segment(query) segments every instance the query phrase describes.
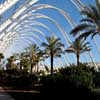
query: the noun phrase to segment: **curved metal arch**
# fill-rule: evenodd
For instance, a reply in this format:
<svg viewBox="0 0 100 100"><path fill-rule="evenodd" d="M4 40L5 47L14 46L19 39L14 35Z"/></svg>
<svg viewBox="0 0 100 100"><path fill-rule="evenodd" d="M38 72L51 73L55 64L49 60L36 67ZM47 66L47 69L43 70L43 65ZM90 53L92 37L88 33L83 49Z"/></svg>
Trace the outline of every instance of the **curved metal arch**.
<svg viewBox="0 0 100 100"><path fill-rule="evenodd" d="M61 12L61 14L64 14L65 17L67 18L68 16L67 17L65 15L68 15L62 10L55 7L54 6L48 5L47 4L40 4L40 5L39 4L37 8L38 8L38 11L41 8L41 9L44 9L44 8L53 8L53 9L59 10ZM36 7L35 8L36 9ZM69 21L69 22L71 22ZM33 8L34 8L34 7ZM69 20L69 19L68 20Z"/></svg>
<svg viewBox="0 0 100 100"><path fill-rule="evenodd" d="M20 38L22 39L22 38L26 41L27 35L26 35L23 37ZM16 41L18 41L17 45L19 42L19 40ZM26 37L25 38L25 36L26 36ZM18 37L18 39L19 39L19 38ZM22 40L22 41L23 41L24 40ZM23 48L23 50L24 50L24 49Z"/></svg>
<svg viewBox="0 0 100 100"><path fill-rule="evenodd" d="M64 16L69 23L72 27L76 26L76 24L74 23L69 15L69 14L62 10L53 6L46 4L39 4L41 5L37 5L39 6L38 9L48 8L56 9L57 10L63 15L64 15ZM89 52L89 55L92 61L93 61L93 59L90 54ZM35 6L36 6L36 5L35 4ZM39 8L39 7L40 7L41 8Z"/></svg>
<svg viewBox="0 0 100 100"><path fill-rule="evenodd" d="M48 17L49 16L43 15L43 14L39 14L39 13L37 14L38 18L45 18L48 19L51 21L56 25L57 28L62 32L65 34L67 33L63 29L55 20L53 20L52 18ZM69 40L68 36L66 35L68 41L68 43L72 43L70 42L71 40ZM34 20L34 18L31 18L31 20ZM27 19L28 21L29 19ZM66 57L67 59L69 59ZM39 14L39 15L38 15ZM68 62L68 61L67 62Z"/></svg>
<svg viewBox="0 0 100 100"><path fill-rule="evenodd" d="M34 36L36 38L40 41L42 40L36 35L34 34L31 36ZM35 29L35 30L32 31L35 32L41 32L42 35L43 32ZM19 31L14 31L17 33L23 34L21 32L23 31L17 32ZM24 33L28 32L26 33L33 33L29 31L31 30L28 31L28 30L25 32ZM8 39L6 40L10 40L8 38L8 34L6 38ZM9 38L13 38L14 37L11 37ZM12 32L11 35L12 36ZM23 29L22 28L22 30L23 30ZM9 35L10 35L10 34L9 33ZM4 40L5 40L5 39L4 38Z"/></svg>
<svg viewBox="0 0 100 100"><path fill-rule="evenodd" d="M25 36L23 37L20 38L25 38ZM27 37L28 36L26 36L26 37ZM27 39L25 39L25 40L26 40ZM68 61L68 63L69 63L69 62Z"/></svg>
<svg viewBox="0 0 100 100"><path fill-rule="evenodd" d="M32 26L30 28L29 27L21 27L21 29L18 30L18 29L16 29L16 32L20 33L20 32L24 32L25 31L27 32L27 31L31 31L31 32L38 32L39 34L42 35L43 37L46 37L46 35L44 34L45 33L40 30L41 29L33 28ZM31 28L31 29L30 28ZM24 30L23 30L24 29Z"/></svg>
<svg viewBox="0 0 100 100"><path fill-rule="evenodd" d="M46 18L53 21L55 24L56 22L56 24L60 31L61 31L66 34L66 32L62 31L62 29L59 24L55 21L53 20L49 17L45 15L44 17L43 14L42 13L40 17L40 15L36 16L39 18L43 17L41 18L45 17ZM71 41L69 40L68 40L68 36L66 36L68 41Z"/></svg>
<svg viewBox="0 0 100 100"><path fill-rule="evenodd" d="M40 27L44 28L49 31L49 32L53 34L56 34L52 31L50 29L47 25L43 24L44 23L38 22L38 21L34 21L30 19L30 20L28 20L28 22L24 22L21 24L23 27L27 25L28 26L34 27L34 26L40 26ZM16 29L21 27L18 27ZM25 25L23 26L23 25Z"/></svg>
<svg viewBox="0 0 100 100"><path fill-rule="evenodd" d="M35 42L37 44L37 42L35 41L35 39L33 39L34 35L33 34L30 34L31 36L28 35L26 34L26 35L23 34L24 36L21 36L21 35L17 34L17 37L15 37L15 41L16 39L19 39L23 37L23 40L24 38L29 37L29 38L32 38L31 44L32 42ZM11 40L12 38L10 38ZM39 40L40 41L40 39ZM26 37L25 37L26 36ZM33 36L33 37L32 36ZM37 39L38 39L38 38ZM14 42L14 41L13 42ZM38 45L39 45L39 44Z"/></svg>
<svg viewBox="0 0 100 100"><path fill-rule="evenodd" d="M44 5L42 4L40 8L42 7L45 6L45 8L54 8L52 9L56 8L58 11L58 8L48 5ZM60 12L62 11L61 9ZM39 5L38 6L39 8ZM42 8L42 9L43 9L44 8ZM63 12L64 12L64 11L63 10Z"/></svg>
<svg viewBox="0 0 100 100"><path fill-rule="evenodd" d="M65 30L62 31L62 29L58 23L57 22L53 20L53 22L56 22L57 27L61 30L59 31L65 32L63 31ZM40 16L40 17L44 17L43 16ZM46 15L45 17L48 18ZM42 13L41 15L43 15ZM49 18L49 19L50 19L51 18ZM39 16L38 16L38 17L39 17Z"/></svg>
<svg viewBox="0 0 100 100"><path fill-rule="evenodd" d="M37 13L34 18L32 17L31 16L26 19L27 20L34 20L42 18L50 20L53 24L55 24L58 29L59 29L62 34L63 32L64 37L65 35L66 33L66 38L67 42L66 40L67 44L70 44L71 42L71 41L67 35L67 34L61 26L60 24L50 17L46 15L38 13Z"/></svg>
<svg viewBox="0 0 100 100"><path fill-rule="evenodd" d="M22 40L20 40L21 41L24 41L24 45L22 46L27 45L27 46L33 43L35 43L37 42L33 40L33 38L31 41L30 37L21 37ZM14 41L13 45L16 45L16 43L20 43L19 42L19 38L16 38ZM31 38L32 38L32 37L31 36ZM26 41L28 42L25 42ZM39 43L37 43L37 44L38 44ZM24 50L24 47L23 48Z"/></svg>
<svg viewBox="0 0 100 100"><path fill-rule="evenodd" d="M67 13L60 9L50 5L39 4L41 5L40 8L37 9L50 8L52 8L58 10L63 16L64 14L64 16L72 27L76 26L75 22L74 24L71 18L68 13ZM91 55L90 56L90 52L89 55L92 61L94 61ZM35 4L35 6L36 6L36 5ZM43 7L44 6L46 7Z"/></svg>
<svg viewBox="0 0 100 100"><path fill-rule="evenodd" d="M51 7L50 4L49 7ZM54 6L53 8L55 8ZM42 6L43 6L43 5L42 4ZM46 5L45 4L45 6L46 6Z"/></svg>
<svg viewBox="0 0 100 100"><path fill-rule="evenodd" d="M28 35L30 34L23 34L24 35L23 38L26 36L29 37ZM69 63L68 59L66 58L68 63ZM21 33L20 37L21 35L21 39L22 38L21 34L22 35ZM33 36L32 33L31 36ZM64 57L64 59L65 59L65 58Z"/></svg>
<svg viewBox="0 0 100 100"><path fill-rule="evenodd" d="M23 38L25 37L24 36L29 36L28 35L30 34L23 34L24 35L23 37ZM68 63L69 63L67 58L66 58ZM34 35L32 34L31 34L32 37ZM22 36L21 37L22 34L21 32L21 36L20 34L21 38ZM25 33L25 32L24 31L24 33Z"/></svg>

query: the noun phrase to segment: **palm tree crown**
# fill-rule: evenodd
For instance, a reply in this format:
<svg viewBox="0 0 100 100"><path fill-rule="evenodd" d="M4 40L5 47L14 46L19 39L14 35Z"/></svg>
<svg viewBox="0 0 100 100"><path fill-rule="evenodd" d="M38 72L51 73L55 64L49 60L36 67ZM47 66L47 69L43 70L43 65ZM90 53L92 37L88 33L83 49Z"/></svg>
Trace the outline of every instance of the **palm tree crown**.
<svg viewBox="0 0 100 100"><path fill-rule="evenodd" d="M92 5L91 4L88 8L87 5L82 12L83 15L85 15L83 19L82 17L81 24L75 27L71 32L72 35L73 33L73 36L78 36L78 38L83 38L84 36L85 39L89 36L93 37L92 38L96 35L98 34L99 36L100 32L100 25L99 27L100 23L100 14L98 6L96 7ZM78 34L81 32L81 35Z"/></svg>
<svg viewBox="0 0 100 100"><path fill-rule="evenodd" d="M79 66L79 62L80 54L85 53L83 52L90 51L91 50L88 42L85 42L85 40L76 39L70 47L66 50L65 51L69 53L75 53L75 54L77 58L77 66Z"/></svg>

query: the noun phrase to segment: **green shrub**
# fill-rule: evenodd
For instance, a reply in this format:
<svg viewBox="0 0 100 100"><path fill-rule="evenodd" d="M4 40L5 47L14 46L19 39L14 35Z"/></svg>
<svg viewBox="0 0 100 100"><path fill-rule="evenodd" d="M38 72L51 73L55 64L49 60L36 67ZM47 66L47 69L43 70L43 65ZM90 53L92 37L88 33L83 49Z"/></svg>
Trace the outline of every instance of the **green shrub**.
<svg viewBox="0 0 100 100"><path fill-rule="evenodd" d="M64 76L65 80L67 80L68 81L76 87L79 88L86 87L84 88L89 88L89 89L94 87L93 79L94 75L93 77L93 71L95 70L91 70L93 69L86 67L88 66L82 66L78 67L76 66L72 66L70 67L62 68L59 70L59 74L60 73Z"/></svg>
<svg viewBox="0 0 100 100"><path fill-rule="evenodd" d="M2 83L6 86L10 86L16 88L24 88L32 86L37 80L37 76L35 74L31 75L27 72L26 71L12 70L8 70L3 73L5 74L2 74L2 78L3 77L1 81L1 83Z"/></svg>
<svg viewBox="0 0 100 100"><path fill-rule="evenodd" d="M94 75L94 80L95 88L100 88L100 72L95 72Z"/></svg>
<svg viewBox="0 0 100 100"><path fill-rule="evenodd" d="M78 67L74 66L70 66L72 67L68 67L59 69L59 72L53 75L54 76L48 75L41 78L41 82L43 85L42 90L41 88L41 93L54 95L55 93L60 94L56 96L64 95L62 96L71 95L73 96L74 94L78 97L79 95L82 96L80 95L85 96L89 96L91 93L91 87L92 89L94 85L93 82L93 70L92 70L89 68L85 66Z"/></svg>

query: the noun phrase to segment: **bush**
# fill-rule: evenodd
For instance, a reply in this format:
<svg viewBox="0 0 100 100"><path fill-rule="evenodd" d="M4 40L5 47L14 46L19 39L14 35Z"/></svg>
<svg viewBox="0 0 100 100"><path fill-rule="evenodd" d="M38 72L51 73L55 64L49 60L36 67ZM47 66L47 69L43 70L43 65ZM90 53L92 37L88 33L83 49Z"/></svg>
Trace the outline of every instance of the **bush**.
<svg viewBox="0 0 100 100"><path fill-rule="evenodd" d="M42 94L55 96L59 97L57 96L60 96L66 97L67 94L67 98L69 96L73 97L75 95L76 98L80 98L78 97L81 96L84 98L85 97L89 97L91 93L91 88L93 88L93 75L91 69L87 68L85 67L87 66L83 66L79 67L74 66L72 67L61 68L58 73L54 74L53 76L49 75L41 78L41 82L43 85L42 89L41 90L41 94L44 95Z"/></svg>
<svg viewBox="0 0 100 100"><path fill-rule="evenodd" d="M95 88L100 88L100 72L95 72L94 77Z"/></svg>
<svg viewBox="0 0 100 100"><path fill-rule="evenodd" d="M37 76L35 74L31 75L25 71L13 70L8 70L3 73L5 73L2 77L4 78L1 80L2 82L5 86L9 86L15 88L26 88L27 86L27 88L32 86L34 82L35 83L37 80Z"/></svg>
<svg viewBox="0 0 100 100"><path fill-rule="evenodd" d="M76 87L77 88L84 88L82 87L86 88L89 88L90 89L94 87L93 79L94 75L93 77L93 70L92 72L91 68L89 68L86 66L76 67L78 66L74 66L70 67L62 68L58 71L64 76L65 80L66 80L71 83L68 85L73 84L72 86Z"/></svg>

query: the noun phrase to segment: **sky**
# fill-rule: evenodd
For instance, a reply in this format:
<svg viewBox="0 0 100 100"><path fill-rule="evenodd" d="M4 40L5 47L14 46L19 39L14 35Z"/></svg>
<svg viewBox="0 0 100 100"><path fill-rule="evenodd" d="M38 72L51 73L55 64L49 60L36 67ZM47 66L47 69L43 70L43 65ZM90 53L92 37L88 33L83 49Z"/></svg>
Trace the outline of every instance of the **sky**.
<svg viewBox="0 0 100 100"><path fill-rule="evenodd" d="M71 1L72 0L40 0L36 3L39 4L48 4L61 9L68 13L73 20L77 24L79 24L81 17L81 16L78 10L75 6ZM65 30L66 34L70 37L71 41L74 41L74 37L69 34L72 28L71 26L62 14L60 14L57 10L51 9L41 9L43 10L38 10L34 13L40 13L45 15L48 16L53 19ZM40 18L40 19L35 20L44 24L50 28L50 30L54 32L57 36L61 38L61 41L65 44L65 48L69 47L68 46L64 38L63 37L62 33L61 33L54 23L47 19ZM16 5L12 7L3 14L2 13L2 18L0 24L1 26L2 24L6 19L10 18L13 14L21 5L22 4L26 1L24 0L19 0L19 1ZM26 42L24 40L23 42L21 38L20 40L16 42L18 43L15 45L13 45L9 48L11 49L7 49L6 56L8 55L8 53L7 53L9 50L9 55L10 54L14 53L20 49L20 48L25 47L24 43ZM98 52L97 48L94 43L94 41L91 41L91 40L89 37L87 41L89 41L92 49L92 51L91 51L93 55L92 55L94 59L96 62L100 62L100 52ZM87 62L85 61L91 62L91 60L88 54L86 53L84 54L82 54L81 59L82 62ZM74 63L76 62L75 55L73 54L66 54L67 58L68 58L69 62ZM51 35L52 34L45 29L38 26L33 27L36 28L40 30L47 36ZM81 0L82 3L86 5L93 4L93 5L95 4L95 0ZM95 38L98 45L98 49L100 50L99 46L99 42L100 42L99 36L96 36ZM46 41L45 40L41 35L38 34L40 33L35 32L36 35L37 33L42 40L42 41ZM0 4L1 4L6 0L0 0ZM66 62L63 58L62 61L68 64L68 62ZM55 64L57 61L59 60L55 61ZM39 40L38 43L40 44ZM36 40L35 38L34 40Z"/></svg>

